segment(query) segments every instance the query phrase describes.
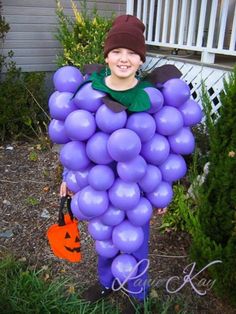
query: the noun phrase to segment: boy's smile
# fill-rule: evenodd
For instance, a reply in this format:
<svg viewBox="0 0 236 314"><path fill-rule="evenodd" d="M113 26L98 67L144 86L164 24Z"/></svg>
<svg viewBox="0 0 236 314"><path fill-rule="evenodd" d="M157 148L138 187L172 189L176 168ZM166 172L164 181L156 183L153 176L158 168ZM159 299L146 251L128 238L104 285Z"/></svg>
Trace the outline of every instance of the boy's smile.
<svg viewBox="0 0 236 314"><path fill-rule="evenodd" d="M133 51L125 48L118 48L110 51L107 56L105 60L109 67L112 74L107 78L107 83L119 89L119 81L123 86L125 80L126 85L120 88L126 87L125 90L134 86L137 82L135 76L137 71L142 63L143 63L139 55Z"/></svg>

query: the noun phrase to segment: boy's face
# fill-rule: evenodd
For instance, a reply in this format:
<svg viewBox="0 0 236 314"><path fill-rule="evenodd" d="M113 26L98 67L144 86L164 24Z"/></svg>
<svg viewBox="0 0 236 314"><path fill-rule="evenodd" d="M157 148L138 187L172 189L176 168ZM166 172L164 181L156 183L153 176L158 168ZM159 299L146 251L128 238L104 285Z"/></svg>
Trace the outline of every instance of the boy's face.
<svg viewBox="0 0 236 314"><path fill-rule="evenodd" d="M125 78L135 77L136 72L143 63L139 55L133 51L125 48L117 48L112 50L111 50L108 54L105 60L109 67L111 71L111 75L124 79Z"/></svg>

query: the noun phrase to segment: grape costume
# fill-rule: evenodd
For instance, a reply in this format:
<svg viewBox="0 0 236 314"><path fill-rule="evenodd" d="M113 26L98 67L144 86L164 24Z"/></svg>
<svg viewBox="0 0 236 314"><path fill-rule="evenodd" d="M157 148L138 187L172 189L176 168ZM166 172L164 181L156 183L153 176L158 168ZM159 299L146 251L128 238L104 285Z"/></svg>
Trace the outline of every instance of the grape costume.
<svg viewBox="0 0 236 314"><path fill-rule="evenodd" d="M106 93L118 102L114 109L114 102L111 104L113 105L112 109L119 112L124 110L124 107L128 108L130 115L133 112L140 112L148 110L151 106L150 100L147 94L144 90L145 87L152 87L153 85L148 81L141 81L133 88L127 91L114 91L107 87L104 83L105 72L104 70L99 73L95 72L91 75L92 87L96 89ZM100 283L105 287L112 287L113 282L115 277L112 271L112 264L116 256L120 256L116 250L116 255L109 258L98 254L98 274ZM144 271L147 264L145 261L139 268L139 272L135 275L144 283L143 287L135 284L135 279L131 280L128 280L128 285L127 289L130 291L130 295L138 299L143 300L148 292L147 279L147 272ZM137 262L148 258L149 225L149 220L145 223L141 223L142 232L144 236L143 242L136 251L132 252L132 256L134 257ZM105 101L109 107L111 99L107 98ZM113 247L113 243L107 243ZM144 275L138 276L140 274L144 272ZM124 217L123 221L128 218ZM149 211L149 215L152 213ZM150 217L148 216L146 220ZM123 263L126 261L124 259ZM120 106L121 103L123 106Z"/></svg>
<svg viewBox="0 0 236 314"><path fill-rule="evenodd" d="M120 283L126 282L130 275L138 279L139 284L133 279L129 279L127 288L133 297L143 300L148 292L146 267L148 256L149 224L152 214L153 208L164 208L171 202L173 195L172 184L186 174L187 168L183 155L193 153L195 141L190 128L201 120L203 114L198 104L190 98L190 91L188 85L180 79L181 73L174 65L165 65L156 69L140 80L136 86L126 91L115 91L105 85L105 76L110 74L101 66L91 65L85 68L85 80L79 69L70 65L57 70L54 76L54 85L56 90L49 99L49 107L52 120L49 126L49 135L52 141L63 145L60 154L60 160L65 169L64 178L68 187L74 194L71 204L74 216L81 220L87 220L89 233L95 241L95 248L98 254L98 272L100 283L106 287L111 287L116 277ZM145 40L143 35L144 24L135 17L127 15L116 18L105 42L104 57L114 48L126 48L135 51L145 62Z"/></svg>
<svg viewBox="0 0 236 314"><path fill-rule="evenodd" d="M133 88L125 92L111 91L104 83L105 70L89 74L86 82L81 78L79 70L70 66L62 67L54 74L54 83L57 90L52 94L49 100L49 107L52 120L49 126L49 136L54 143L64 144L60 153L60 161L65 168L64 177L69 189L75 193L72 199L72 212L80 220L89 220L88 230L95 241L95 247L98 254L98 273L101 284L106 287L111 287L115 276L122 283L128 277L130 272L138 262L148 258L149 222L152 215L152 208L168 206L173 196L172 183L185 175L187 169L186 164L182 156L194 152L194 139L190 128L201 120L202 116L200 107L190 96L189 88L185 82L179 79L179 71L173 66L166 65L155 70ZM128 289L131 295L142 300L148 291L148 286L135 285L135 279L128 281ZM136 271L136 276L140 282L147 284L147 272L142 273L147 265L144 261Z"/></svg>

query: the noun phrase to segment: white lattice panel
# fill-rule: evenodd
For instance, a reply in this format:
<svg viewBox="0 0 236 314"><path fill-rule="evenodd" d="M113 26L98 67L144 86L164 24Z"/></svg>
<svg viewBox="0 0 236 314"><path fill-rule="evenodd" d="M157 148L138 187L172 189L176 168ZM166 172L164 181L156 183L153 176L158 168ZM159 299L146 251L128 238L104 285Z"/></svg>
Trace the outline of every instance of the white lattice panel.
<svg viewBox="0 0 236 314"><path fill-rule="evenodd" d="M189 85L191 92L192 97L202 106L201 101L202 88L202 84L204 83L208 92L209 96L211 100L211 113L214 117L218 116L218 110L221 105L219 94L223 89L223 81L224 77L227 80L229 73L229 71L211 67L199 64L195 64L185 61L179 60L181 61L170 59L166 57L154 56L148 56L146 61L143 67L144 71L148 71L153 68L161 66L165 64L174 64L182 73L182 79Z"/></svg>

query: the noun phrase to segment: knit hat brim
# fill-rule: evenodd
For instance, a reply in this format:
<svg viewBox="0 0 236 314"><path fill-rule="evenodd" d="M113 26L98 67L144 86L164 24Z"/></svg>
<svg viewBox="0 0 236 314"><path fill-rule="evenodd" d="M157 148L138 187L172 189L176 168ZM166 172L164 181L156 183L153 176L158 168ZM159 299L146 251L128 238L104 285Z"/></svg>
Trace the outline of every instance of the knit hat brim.
<svg viewBox="0 0 236 314"><path fill-rule="evenodd" d="M108 37L104 49L104 57L107 57L108 53L112 50L118 48L125 48L133 51L138 54L143 62L145 62L146 49L145 44L141 45L137 45L137 38L134 36L128 33L118 33L120 34L115 34Z"/></svg>
<svg viewBox="0 0 236 314"><path fill-rule="evenodd" d="M105 41L104 48L104 57L107 57L108 53L112 50L118 48L124 48L129 49L137 53L140 57L143 62L145 62L146 49L145 40L143 33L145 29L145 25L137 17L129 15L123 15L116 18L113 23L112 27L108 33Z"/></svg>

